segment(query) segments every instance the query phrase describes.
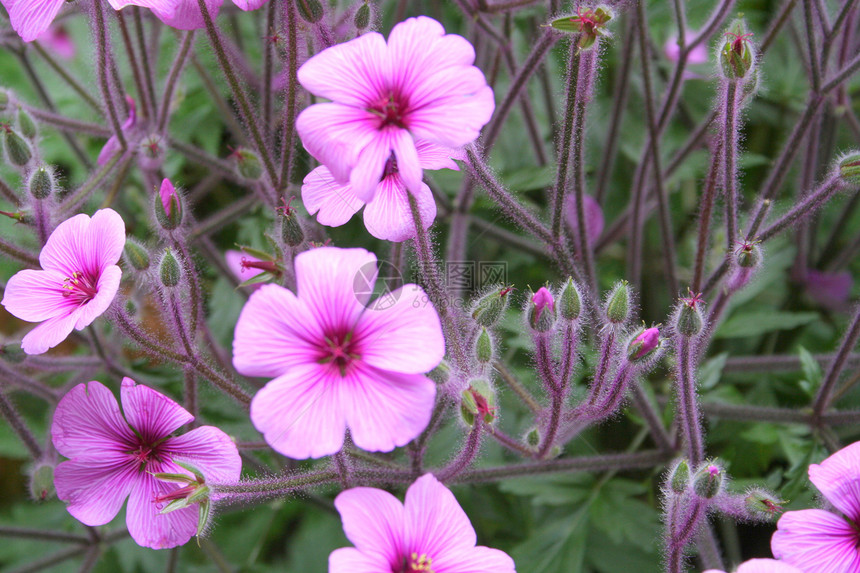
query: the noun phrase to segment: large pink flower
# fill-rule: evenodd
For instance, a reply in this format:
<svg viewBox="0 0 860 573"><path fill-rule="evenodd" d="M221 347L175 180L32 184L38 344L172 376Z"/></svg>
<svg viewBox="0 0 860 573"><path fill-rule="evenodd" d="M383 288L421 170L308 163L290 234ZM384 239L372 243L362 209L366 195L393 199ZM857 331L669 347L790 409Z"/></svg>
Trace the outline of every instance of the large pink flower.
<svg viewBox="0 0 860 573"><path fill-rule="evenodd" d="M435 398L435 384L423 375L440 363L444 353L444 341L438 316L419 286L408 284L381 297L367 307L377 276L377 257L363 249L324 247L301 253L295 259L297 294L276 285L265 285L252 295L239 316L234 341L234 366L246 376L275 377L252 399L250 419L274 449L293 458L320 457L340 451L348 427L355 445L370 451L389 451L414 439L428 425Z"/></svg>
<svg viewBox="0 0 860 573"><path fill-rule="evenodd" d="M197 468L209 482L234 483L240 478L241 462L235 443L222 430L209 426L199 427L181 436L171 437L173 432L193 420L193 415L165 396L126 377L121 385L121 399L125 417L121 413L115 397L108 388L96 381L78 385L68 392L57 406L52 427L53 443L59 453L71 459L59 464L55 471L55 485L58 497L68 502L67 511L86 525L95 526L109 523L117 514L128 497L126 521L130 535L139 545L156 549L174 547L185 543L197 532L198 512L195 505L160 515L162 504L156 499L175 490L180 486L155 479L154 473L192 474L174 462L182 462Z"/></svg>
<svg viewBox="0 0 860 573"><path fill-rule="evenodd" d="M65 0L0 0L0 4L4 6L8 13L13 28L25 42L30 42L36 39L47 30L65 3Z"/></svg>
<svg viewBox="0 0 860 573"><path fill-rule="evenodd" d="M362 487L348 490L339 494L334 503L341 516L345 534L356 547L336 549L329 556L329 573L405 573L418 572L449 573L515 573L515 565L512 559L503 551L476 545L476 535L467 516L457 502L453 494L431 474L426 474L410 486L403 504L390 493L377 489Z"/></svg>
<svg viewBox="0 0 860 573"><path fill-rule="evenodd" d="M41 354L63 341L74 329L81 330L90 324L109 307L117 292L122 272L117 263L122 253L125 242L125 229L123 219L111 208L96 211L92 218L84 214L77 215L61 223L48 239L40 255L41 270L23 270L9 279L1 304L13 315L25 321L42 323L23 337L22 348L28 354Z"/></svg>
<svg viewBox="0 0 860 573"><path fill-rule="evenodd" d="M838 451L823 461L820 465L814 464L809 467L809 479L841 515L821 509L812 509L786 512L777 523L778 530L772 536L771 547L775 557L799 568L806 573L855 572L860 570L860 532L855 524L860 523L860 441Z"/></svg>
<svg viewBox="0 0 860 573"><path fill-rule="evenodd" d="M791 565L772 559L751 559L741 564L735 571L735 573L803 573L803 571ZM709 569L702 573L725 573L722 571L713 569Z"/></svg>
<svg viewBox="0 0 860 573"><path fill-rule="evenodd" d="M315 95L329 99L330 103L315 104L304 110L297 119L297 129L307 150L329 169L335 180L350 183L355 197L364 202L372 200L393 152L403 184L413 193L421 193L422 168L416 147L416 139L451 148L460 147L476 139L480 130L489 120L494 109L493 93L480 70L472 65L476 54L468 41L458 35L446 35L441 24L427 17L410 18L395 26L386 42L379 33L366 33L351 41L328 48L310 59L298 71L298 79L303 86Z"/></svg>
<svg viewBox="0 0 860 573"><path fill-rule="evenodd" d="M371 200L367 202L364 213L364 222L368 231L377 238L398 242L415 237L415 227L406 188L395 160L389 158L383 175ZM357 197L349 183L339 183L326 166L319 166L305 177L302 189L302 201L310 214L317 213L318 223L335 227L345 224L365 203ZM452 158L462 159L462 151L442 147L421 140L415 144L422 169L460 169ZM431 190L422 182L418 193L413 193L425 228L431 225L436 215L436 205Z"/></svg>

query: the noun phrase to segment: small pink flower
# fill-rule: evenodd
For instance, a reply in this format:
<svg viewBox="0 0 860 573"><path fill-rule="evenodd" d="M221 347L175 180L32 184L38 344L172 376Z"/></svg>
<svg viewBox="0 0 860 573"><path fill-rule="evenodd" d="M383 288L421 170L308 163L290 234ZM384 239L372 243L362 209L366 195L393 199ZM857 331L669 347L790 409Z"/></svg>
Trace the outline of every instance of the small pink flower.
<svg viewBox="0 0 860 573"><path fill-rule="evenodd" d="M449 148L457 148L475 140L494 111L493 93L480 70L472 65L475 55L470 43L458 35L448 35L437 21L423 16L403 21L394 27L387 41L377 32L366 33L351 41L330 47L308 60L298 71L298 80L309 92L332 101L309 106L297 117L297 129L307 151L328 168L336 182L350 182L353 194L361 201L369 202L374 196L393 153L404 186L416 195L421 193L422 168L415 141L422 140Z"/></svg>
<svg viewBox="0 0 860 573"><path fill-rule="evenodd" d="M1 304L13 315L25 321L42 323L23 337L22 348L28 354L41 354L63 341L74 329L81 330L90 324L109 307L117 292L122 272L117 263L122 253L125 242L125 227L122 218L110 208L96 211L92 218L84 214L77 215L61 223L50 236L40 254L41 270L23 270L9 279Z"/></svg>
<svg viewBox="0 0 860 573"><path fill-rule="evenodd" d="M799 568L806 573L854 572L860 570L860 532L855 524L860 520L860 442L856 442L836 452L819 464L809 466L809 478L830 504L843 515L820 509L811 509L786 512L779 520L771 541L771 548L775 557Z"/></svg>
<svg viewBox="0 0 860 573"><path fill-rule="evenodd" d="M416 438L429 422L435 398L435 384L423 375L439 364L446 348L437 313L419 286L408 284L392 292L388 292L367 306L377 278L377 257L363 249L321 247L300 254L294 259L298 294L269 283L253 293L239 316L234 341L234 367L246 376L275 377L252 399L250 419L274 449L292 458L316 458L340 451L347 427L356 446L371 451L389 451Z"/></svg>
<svg viewBox="0 0 860 573"><path fill-rule="evenodd" d="M708 52L704 43L698 43L689 53L687 57L687 63L692 64L702 64L708 62ZM668 59L674 62L678 61L680 54L680 48L677 37L669 37L664 45L664 53Z"/></svg>
<svg viewBox="0 0 860 573"><path fill-rule="evenodd" d="M637 360L641 358L657 348L660 343L660 332L658 327L652 327L646 329L633 339L630 344L630 350L633 354L632 359Z"/></svg>
<svg viewBox="0 0 860 573"><path fill-rule="evenodd" d="M803 571L789 564L771 559L752 559L741 564L735 571L735 573L804 573ZM725 573L719 570L709 569L702 573Z"/></svg>
<svg viewBox="0 0 860 573"><path fill-rule="evenodd" d="M174 462L186 463L196 468L211 482L234 483L240 478L241 462L235 443L222 430L209 426L199 427L181 436L170 436L179 428L193 420L193 416L169 398L128 378L124 378L121 388L121 399L125 417L121 413L115 397L108 388L96 381L77 385L64 396L55 411L51 433L54 445L59 453L70 459L59 464L55 471L55 484L58 497L68 503L67 509L77 519L87 525L96 526L109 523L117 514L128 497L126 521L130 535L139 545L156 549L175 547L185 543L197 532L198 510L193 506L160 515L161 506L155 498L168 499L178 485L157 480L152 473L192 474Z"/></svg>
<svg viewBox="0 0 860 573"><path fill-rule="evenodd" d="M554 298L550 291L544 287L542 287L532 296L532 302L535 308L535 320L539 320L541 315L546 308L551 312L554 310Z"/></svg>
<svg viewBox="0 0 860 573"><path fill-rule="evenodd" d="M66 60L74 58L76 51L76 47L64 26L60 25L55 25L49 27L46 31L39 36L38 40L59 56Z"/></svg>
<svg viewBox="0 0 860 573"><path fill-rule="evenodd" d="M364 223L369 233L380 239L399 242L415 237L415 227L405 185L397 167L397 161L391 156L371 201L366 203L364 214ZM326 166L319 166L305 177L302 189L302 200L310 214L317 213L317 220L322 224L335 227L345 224L365 203L357 197L349 183L339 183ZM445 148L420 140L416 146L421 167L427 169L460 169L451 158L462 158L460 151ZM436 215L436 205L431 190L422 181L419 193L413 192L425 229L431 225Z"/></svg>
<svg viewBox="0 0 860 573"><path fill-rule="evenodd" d="M4 6L8 13L13 28L25 42L30 42L36 39L47 30L65 3L65 0L0 0L0 4Z"/></svg>
<svg viewBox="0 0 860 573"><path fill-rule="evenodd" d="M105 165L120 149L120 145L119 141L115 135L111 136L103 147L97 159L97 164L101 166ZM136 107L135 100L128 95L126 99L129 109L129 115L122 127L123 132L127 132L136 126Z"/></svg>
<svg viewBox="0 0 860 573"><path fill-rule="evenodd" d="M335 505L341 516L346 537L356 546L334 550L329 557L329 573L371 572L376 573L515 573L515 564L507 554L499 550L476 545L476 534L467 516L452 493L431 474L426 474L410 485L403 503L386 491L364 487L354 488L340 493L335 500Z"/></svg>
<svg viewBox="0 0 860 573"><path fill-rule="evenodd" d="M584 195L583 200L584 204L586 235L588 244L593 245L599 238L603 231L605 223L604 217L602 209L595 199L589 195ZM578 248L578 221L576 199L575 195L569 194L565 200L565 214L568 222L572 228L574 240L573 244L575 248Z"/></svg>

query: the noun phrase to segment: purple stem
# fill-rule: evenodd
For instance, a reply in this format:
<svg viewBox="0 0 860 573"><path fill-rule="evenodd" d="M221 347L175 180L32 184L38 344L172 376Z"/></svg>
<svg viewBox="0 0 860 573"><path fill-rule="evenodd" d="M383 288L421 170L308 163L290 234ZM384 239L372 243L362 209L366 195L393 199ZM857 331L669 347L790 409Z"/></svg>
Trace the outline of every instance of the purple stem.
<svg viewBox="0 0 860 573"><path fill-rule="evenodd" d="M781 217L756 236L757 241L765 242L783 230L810 215L823 205L837 192L846 188L838 173L834 173L827 180Z"/></svg>
<svg viewBox="0 0 860 573"><path fill-rule="evenodd" d="M690 339L679 334L676 338L677 355L677 374L678 410L687 448L687 456L692 466L696 466L704 460L703 432L696 394L696 381L693 371L693 359L695 355L691 347L693 343Z"/></svg>

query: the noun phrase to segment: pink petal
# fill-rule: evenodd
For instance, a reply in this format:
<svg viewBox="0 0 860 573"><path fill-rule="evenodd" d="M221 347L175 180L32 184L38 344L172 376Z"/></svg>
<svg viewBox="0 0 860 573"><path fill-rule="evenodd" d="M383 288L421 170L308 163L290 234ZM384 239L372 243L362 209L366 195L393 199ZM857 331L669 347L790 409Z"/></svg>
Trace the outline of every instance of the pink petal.
<svg viewBox="0 0 860 573"><path fill-rule="evenodd" d="M329 557L329 573L373 573L386 572L391 569L391 564L379 554L365 554L354 548L348 547L334 550Z"/></svg>
<svg viewBox="0 0 860 573"><path fill-rule="evenodd" d="M365 203L357 199L348 184L337 182L326 166L320 166L311 171L304 179L302 188L301 199L310 215L317 213L317 221L323 225L335 227L345 224Z"/></svg>
<svg viewBox="0 0 860 573"><path fill-rule="evenodd" d="M73 310L70 314L58 316L47 320L38 325L25 335L21 342L22 348L26 354L33 355L41 354L63 342L73 330L78 318L78 312Z"/></svg>
<svg viewBox="0 0 860 573"><path fill-rule="evenodd" d="M406 445L415 438L427 427L434 407L436 390L435 383L424 376L412 374L403 374L374 368L361 363L353 363L352 368L346 370L346 376L338 381L336 406L343 411L355 445L367 451L390 451L397 447Z"/></svg>
<svg viewBox="0 0 860 573"><path fill-rule="evenodd" d="M270 0L233 0L233 3L243 11L250 11L258 9L267 3Z"/></svg>
<svg viewBox="0 0 860 573"><path fill-rule="evenodd" d="M393 134L392 143L393 151L396 157L398 172L407 188L413 193L419 192L423 185L422 180L423 174L414 140L410 134L404 130L398 130Z"/></svg>
<svg viewBox="0 0 860 573"><path fill-rule="evenodd" d="M359 347L362 361L374 367L401 373L412 374L426 373L436 367L445 355L445 342L438 314L421 287L413 284L407 284L369 306L368 310L361 315L354 331L354 338Z"/></svg>
<svg viewBox="0 0 860 573"><path fill-rule="evenodd" d="M11 23L13 28L25 42L33 41L46 31L64 4L64 0L16 0L12 3L8 0L2 3L8 10Z"/></svg>
<svg viewBox="0 0 860 573"><path fill-rule="evenodd" d="M305 62L299 69L297 74L300 84L311 93L338 103L358 108L368 108L387 95L389 90L388 73L388 56L385 41L381 35L373 32L363 34L354 40L325 49Z"/></svg>
<svg viewBox="0 0 860 573"><path fill-rule="evenodd" d="M445 72L428 80L427 89L420 108L409 112L408 126L411 133L418 139L426 139L444 146L455 148L471 142L478 138L481 129L489 120L495 108L493 90L487 86L476 88L478 80L483 81L483 75L477 68L469 67ZM429 86L444 86L435 90Z"/></svg>
<svg viewBox="0 0 860 573"><path fill-rule="evenodd" d="M471 66L475 58L474 49L466 39L457 35L446 35L442 25L431 18L422 16L408 19L394 26L388 39L388 47L391 69L391 78L395 85L410 94L419 86L426 86L427 78L444 69L453 67L457 68Z"/></svg>
<svg viewBox="0 0 860 573"><path fill-rule="evenodd" d="M434 565L447 554L456 554L466 550L474 550L476 541L476 534L468 518L451 491L443 485L431 474L425 474L411 485L407 491L405 502L405 515L409 537L408 545L413 551L431 556Z"/></svg>
<svg viewBox="0 0 860 573"><path fill-rule="evenodd" d="M309 153L327 167L338 181L347 181L350 177L350 172L358 160L359 154L372 138L377 137L380 118L366 110L334 103L323 103L313 105L303 110L296 119L296 128L304 146Z"/></svg>
<svg viewBox="0 0 860 573"><path fill-rule="evenodd" d="M103 270L98 280L97 287L98 291L94 297L86 303L80 306L75 325L76 330L80 330L92 323L95 319L106 311L113 301L120 285L121 277L122 273L120 267L112 265Z"/></svg>
<svg viewBox="0 0 860 573"><path fill-rule="evenodd" d="M735 573L804 573L801 570L789 564L771 559L751 559L740 565Z"/></svg>
<svg viewBox="0 0 860 573"><path fill-rule="evenodd" d="M797 567L806 573L824 573L860 571L860 556L857 549L857 533L845 519L827 511L816 509L785 512L777 524L778 530L772 535L771 546L774 557Z"/></svg>
<svg viewBox="0 0 860 573"><path fill-rule="evenodd" d="M813 464L809 466L809 477L812 482L831 504L851 519L860 519L860 441L841 449L827 458L820 464Z"/></svg>
<svg viewBox="0 0 860 573"><path fill-rule="evenodd" d="M415 225L406 189L399 175L395 173L382 179L373 198L367 205L364 212L364 222L369 234L381 239L397 242L401 242L415 237ZM418 192L413 194L416 200L424 229L431 227L437 213L435 200L430 189L422 182Z"/></svg>
<svg viewBox="0 0 860 573"><path fill-rule="evenodd" d="M342 519L344 532L349 540L361 553L379 558L387 564L396 564L405 549L404 542L405 521L403 504L391 494L380 489L365 487L358 487L341 492L336 498L334 503Z"/></svg>
<svg viewBox="0 0 860 573"><path fill-rule="evenodd" d="M203 17L196 0L136 0L132 1L124 0L109 0L116 9L129 5L136 5L148 8L165 24L174 28L185 30L200 29L204 27ZM206 0L207 8L214 22L217 17L223 0Z"/></svg>
<svg viewBox="0 0 860 573"><path fill-rule="evenodd" d="M96 212L92 218L84 214L79 214L61 223L50 236L40 255L40 264L44 270L57 270L63 272L68 276L77 271L87 273L96 278L103 269L118 262L125 244L125 225L120 215L111 209L103 209Z"/></svg>
<svg viewBox="0 0 860 573"><path fill-rule="evenodd" d="M240 478L242 463L236 444L226 433L219 429L211 426L202 426L180 436L170 438L163 444L163 450L173 459L190 464L200 470L208 481L222 483L235 483Z"/></svg>
<svg viewBox="0 0 860 573"><path fill-rule="evenodd" d="M367 202L371 201L376 191L378 185L385 171L386 165L391 156L394 143L402 134L406 137L411 137L404 130L395 126L389 126L381 130L376 131L374 135L362 149L349 176L349 182L354 194L360 201Z"/></svg>
<svg viewBox="0 0 860 573"><path fill-rule="evenodd" d="M121 383L121 398L124 413L129 425L139 434L144 442L152 444L168 436L195 418L178 404L166 396L144 385L139 385L126 376Z"/></svg>
<svg viewBox="0 0 860 573"><path fill-rule="evenodd" d="M76 307L73 301L63 295L67 291L62 288L67 275L55 270L33 270L27 269L17 273L9 279L1 303L9 313L23 320L30 322L40 322L50 318L71 313Z"/></svg>
<svg viewBox="0 0 860 573"><path fill-rule="evenodd" d="M194 505L165 514L159 514L162 505L155 501L156 496L163 495L177 489L177 485L158 480L149 473L141 473L138 484L131 490L126 517L126 521L129 533L138 545L155 549L172 548L186 543L197 533L198 517L198 507ZM179 467L165 462L161 467L152 470L173 473L187 473Z"/></svg>
<svg viewBox="0 0 860 573"><path fill-rule="evenodd" d="M315 362L319 357L319 347L323 342L325 336L316 316L310 313L306 305L291 292L278 285L268 284L254 292L242 310L237 322L233 346L233 364L238 371L247 376L271 377L278 376L299 365ZM308 272L316 271L312 267Z"/></svg>
<svg viewBox="0 0 860 573"><path fill-rule="evenodd" d="M299 299L315 317L326 335L350 331L372 292L365 287L372 288L376 280L377 260L375 255L361 248L345 249L330 247L322 247L301 253L295 257L295 268L297 280L297 294Z"/></svg>
<svg viewBox="0 0 860 573"><path fill-rule="evenodd" d="M419 161L422 168L431 170L447 168L455 170L459 170L459 165L452 159L466 160L462 149L455 149L442 146L423 140L417 140L415 144Z"/></svg>
<svg viewBox="0 0 860 573"><path fill-rule="evenodd" d="M92 455L86 459L76 459L60 463L55 469L54 483L58 498L68 502L67 511L77 519L87 525L94 526L103 525L109 522L117 515L129 493L140 480L139 464L134 463L124 454L113 452L101 452L99 456Z"/></svg>
<svg viewBox="0 0 860 573"><path fill-rule="evenodd" d="M116 399L109 389L97 381L92 381L87 384L81 383L70 389L60 401L54 413L51 432L53 444L59 453L69 458L99 458L107 452L122 453L131 449L136 442L135 436L122 416Z"/></svg>
<svg viewBox="0 0 860 573"><path fill-rule="evenodd" d="M252 422L272 448L284 455L296 459L317 458L338 452L342 448L346 426L343 410L340 382L327 367L315 363L293 368L287 373L269 382L252 400L250 413Z"/></svg>
<svg viewBox="0 0 860 573"><path fill-rule="evenodd" d="M433 573L457 573L467 571L471 573L515 573L515 564L511 557L504 552L499 550L482 546L478 546L459 551L447 551L432 557Z"/></svg>

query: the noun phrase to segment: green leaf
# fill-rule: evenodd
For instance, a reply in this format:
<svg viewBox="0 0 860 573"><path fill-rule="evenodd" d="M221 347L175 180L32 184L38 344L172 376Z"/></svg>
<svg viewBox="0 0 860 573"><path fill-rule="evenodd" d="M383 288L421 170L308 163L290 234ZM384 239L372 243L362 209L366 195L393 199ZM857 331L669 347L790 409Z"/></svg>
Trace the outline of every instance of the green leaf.
<svg viewBox="0 0 860 573"><path fill-rule="evenodd" d="M798 352L804 377L805 384L801 383L801 385L808 395L814 395L821 383L823 378L821 366L811 353L801 346Z"/></svg>
<svg viewBox="0 0 860 573"><path fill-rule="evenodd" d="M813 322L819 318L819 314L815 312L800 312L759 310L757 311L739 311L717 329L714 338L737 338L755 336L774 331L792 329Z"/></svg>
<svg viewBox="0 0 860 573"><path fill-rule="evenodd" d="M582 506L574 513L562 518L549 521L533 532L529 539L512 550L512 557L522 570L534 573L579 573L583 571L583 565L586 549L586 540L588 533L588 504Z"/></svg>
<svg viewBox="0 0 860 573"><path fill-rule="evenodd" d="M710 389L717 385L722 375L722 371L726 363L729 354L725 352L710 359L701 366L698 373L699 383L702 389Z"/></svg>

